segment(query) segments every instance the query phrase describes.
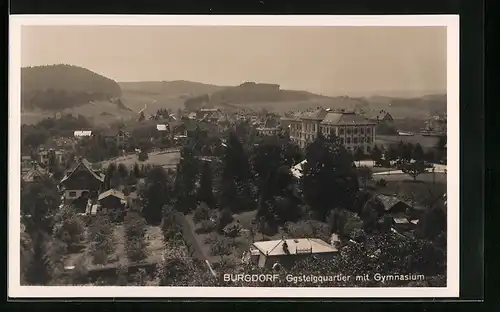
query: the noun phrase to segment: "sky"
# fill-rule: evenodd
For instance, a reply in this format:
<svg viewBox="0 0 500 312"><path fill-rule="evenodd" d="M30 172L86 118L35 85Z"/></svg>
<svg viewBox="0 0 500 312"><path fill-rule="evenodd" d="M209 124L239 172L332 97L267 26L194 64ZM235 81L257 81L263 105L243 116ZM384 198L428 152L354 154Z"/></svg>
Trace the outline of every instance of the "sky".
<svg viewBox="0 0 500 312"><path fill-rule="evenodd" d="M64 63L84 67L119 82L134 81L159 81L186 80L221 85L237 85L247 81L281 84L282 89L306 90L325 95L387 95L395 93L429 93L446 92L446 27L440 27L283 27L227 26L22 26L21 61L23 67Z"/></svg>

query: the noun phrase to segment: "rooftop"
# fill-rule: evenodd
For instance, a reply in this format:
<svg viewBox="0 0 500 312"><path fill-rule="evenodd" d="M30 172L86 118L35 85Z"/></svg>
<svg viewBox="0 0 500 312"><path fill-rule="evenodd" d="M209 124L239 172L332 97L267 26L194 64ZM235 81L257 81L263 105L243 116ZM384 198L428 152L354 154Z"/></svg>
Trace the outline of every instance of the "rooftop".
<svg viewBox="0 0 500 312"><path fill-rule="evenodd" d="M320 253L329 253L338 252L337 248L336 248L320 239L312 238L300 238L298 239L287 239L268 241L262 241L253 243L253 246L257 249L262 253L269 256L292 255L307 253L317 254ZM282 245L286 242L288 246L289 253L285 252Z"/></svg>
<svg viewBox="0 0 500 312"><path fill-rule="evenodd" d="M100 194L99 193L98 200L101 200L107 197L112 196L119 198L121 200L125 200L125 195L121 192L114 189L110 189Z"/></svg>
<svg viewBox="0 0 500 312"><path fill-rule="evenodd" d="M332 111L327 113L321 124L334 125L347 125L370 124L374 124L373 122L360 115L356 114L352 112L336 112Z"/></svg>

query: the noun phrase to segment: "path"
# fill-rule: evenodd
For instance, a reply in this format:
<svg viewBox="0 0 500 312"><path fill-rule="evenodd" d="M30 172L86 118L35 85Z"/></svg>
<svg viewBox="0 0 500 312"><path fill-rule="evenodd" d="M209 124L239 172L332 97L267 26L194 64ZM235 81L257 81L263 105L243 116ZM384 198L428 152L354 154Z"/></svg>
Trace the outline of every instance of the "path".
<svg viewBox="0 0 500 312"><path fill-rule="evenodd" d="M182 228L182 232L184 239L188 245L192 246L194 250L193 252L193 256L202 261L205 262L208 260L203 253L201 248L196 238L192 228L189 223L186 216L185 216L181 213L177 213L176 218L178 223L181 224Z"/></svg>

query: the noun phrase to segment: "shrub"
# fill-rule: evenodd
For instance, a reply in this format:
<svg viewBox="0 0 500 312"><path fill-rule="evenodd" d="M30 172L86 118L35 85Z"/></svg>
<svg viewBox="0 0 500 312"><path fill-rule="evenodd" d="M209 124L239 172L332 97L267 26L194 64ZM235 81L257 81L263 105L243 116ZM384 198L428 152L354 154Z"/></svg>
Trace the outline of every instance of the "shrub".
<svg viewBox="0 0 500 312"><path fill-rule="evenodd" d="M213 233L211 233L204 239L204 243L206 244L210 244L210 245L214 243L218 238L217 234Z"/></svg>
<svg viewBox="0 0 500 312"><path fill-rule="evenodd" d="M217 226L218 231L221 232L222 232L225 227L233 221L233 217L231 211L227 208L222 210L218 217Z"/></svg>
<svg viewBox="0 0 500 312"><path fill-rule="evenodd" d="M201 222L200 227L196 229L196 231L198 234L202 234L209 233L213 232L217 227L215 222L210 220L205 220Z"/></svg>
<svg viewBox="0 0 500 312"><path fill-rule="evenodd" d="M85 229L85 224L83 220L78 216L76 214L72 208L68 206L65 206L57 212L54 218L53 237L64 242L68 246L80 243L83 237Z"/></svg>
<svg viewBox="0 0 500 312"><path fill-rule="evenodd" d="M198 206L195 210L193 217L193 221L196 223L198 223L201 221L209 220L211 212L210 209L207 204L202 202Z"/></svg>

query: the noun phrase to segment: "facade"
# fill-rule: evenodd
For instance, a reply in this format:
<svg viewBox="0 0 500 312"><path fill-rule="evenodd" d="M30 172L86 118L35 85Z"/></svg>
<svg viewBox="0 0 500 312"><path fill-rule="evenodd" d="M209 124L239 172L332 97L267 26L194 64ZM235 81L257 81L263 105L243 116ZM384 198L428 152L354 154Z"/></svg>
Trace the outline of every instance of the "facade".
<svg viewBox="0 0 500 312"><path fill-rule="evenodd" d="M260 127L256 129L259 135L263 135L268 136L276 135L280 133L280 128L276 127L272 128L262 127Z"/></svg>
<svg viewBox="0 0 500 312"><path fill-rule="evenodd" d="M32 161L31 156L21 156L21 172L24 173L32 169Z"/></svg>
<svg viewBox="0 0 500 312"><path fill-rule="evenodd" d="M336 135L344 146L349 150L353 150L359 147L368 153L375 144L375 129L376 123L352 112L336 111L329 111L322 108L299 114L286 118L290 135L290 138L302 148L304 148L316 138L320 132L323 136Z"/></svg>
<svg viewBox="0 0 500 312"><path fill-rule="evenodd" d="M125 207L126 202L125 195L121 192L114 189L110 189L102 193L98 197L99 206L101 211L106 213L110 211L123 210Z"/></svg>
<svg viewBox="0 0 500 312"><path fill-rule="evenodd" d="M44 169L38 166L38 165L34 160L31 164L31 168L27 171L24 172L21 177L23 181L27 183L36 182L42 179L48 175L48 172Z"/></svg>
<svg viewBox="0 0 500 312"><path fill-rule="evenodd" d="M95 198L104 181L104 175L93 169L91 163L84 159L82 159L73 170L68 171L59 184L60 188L64 193L64 197L66 201L70 202L81 197Z"/></svg>
<svg viewBox="0 0 500 312"><path fill-rule="evenodd" d="M313 238L301 238L299 239L286 239L270 241L263 241L253 243L250 249L250 254L252 254L253 261L257 263L259 267L272 268L278 263L285 267L292 267L296 262L309 257L334 258L338 253L338 249L335 247L319 239Z"/></svg>
<svg viewBox="0 0 500 312"><path fill-rule="evenodd" d="M55 158L56 163L60 163L59 164L64 162L64 154L63 152L59 150L50 149L48 150L43 150L38 153L38 163L45 165L49 165L51 155L53 155Z"/></svg>

